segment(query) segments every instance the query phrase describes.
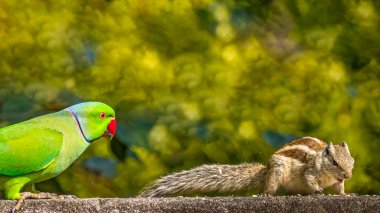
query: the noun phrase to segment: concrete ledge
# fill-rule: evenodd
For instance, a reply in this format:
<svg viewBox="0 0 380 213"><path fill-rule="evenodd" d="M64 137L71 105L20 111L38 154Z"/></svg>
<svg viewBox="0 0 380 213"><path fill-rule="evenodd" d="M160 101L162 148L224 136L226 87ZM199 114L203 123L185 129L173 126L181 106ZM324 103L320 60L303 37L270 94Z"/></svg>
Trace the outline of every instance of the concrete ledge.
<svg viewBox="0 0 380 213"><path fill-rule="evenodd" d="M79 212L83 213L104 212L111 212L115 213L120 212L336 212L380 212L380 196L348 196L344 197L340 196L286 196L282 197L279 196L275 197L203 197L191 198L187 197L165 198L102 198L80 199L46 200L27 200L23 205L20 212L33 212L37 213L48 212ZM0 200L0 212L10 212L16 201Z"/></svg>

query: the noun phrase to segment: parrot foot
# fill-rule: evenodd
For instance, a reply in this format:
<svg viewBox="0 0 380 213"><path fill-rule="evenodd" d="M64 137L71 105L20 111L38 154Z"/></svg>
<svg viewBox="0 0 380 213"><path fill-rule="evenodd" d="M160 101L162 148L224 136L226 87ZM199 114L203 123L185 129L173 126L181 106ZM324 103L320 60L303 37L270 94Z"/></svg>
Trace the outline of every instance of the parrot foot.
<svg viewBox="0 0 380 213"><path fill-rule="evenodd" d="M12 210L12 213L14 213L18 211L21 207L22 203L27 199L52 199L57 197L57 195L53 193L37 193L39 194L28 192L23 192L21 193L21 197L18 201L16 205Z"/></svg>

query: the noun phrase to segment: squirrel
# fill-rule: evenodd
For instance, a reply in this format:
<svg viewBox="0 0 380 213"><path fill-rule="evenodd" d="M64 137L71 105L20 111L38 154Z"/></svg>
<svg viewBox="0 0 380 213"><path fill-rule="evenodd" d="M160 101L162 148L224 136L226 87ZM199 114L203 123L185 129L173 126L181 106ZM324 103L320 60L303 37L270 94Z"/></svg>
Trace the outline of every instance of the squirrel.
<svg viewBox="0 0 380 213"><path fill-rule="evenodd" d="M270 159L267 166L257 163L246 163L235 165L204 165L188 170L172 174L162 177L146 188L139 195L139 197L163 197L183 195L188 195L194 193L221 192L230 192L246 190L254 188L260 189L265 196L271 196L275 194L280 186L288 192L292 194L302 194L306 195L323 193L323 189L332 186L335 192L340 195L345 195L344 180L351 178L354 164L354 160L350 153L349 148L346 141L339 145L328 144L316 138L310 137L302 137L284 145L273 154Z"/></svg>

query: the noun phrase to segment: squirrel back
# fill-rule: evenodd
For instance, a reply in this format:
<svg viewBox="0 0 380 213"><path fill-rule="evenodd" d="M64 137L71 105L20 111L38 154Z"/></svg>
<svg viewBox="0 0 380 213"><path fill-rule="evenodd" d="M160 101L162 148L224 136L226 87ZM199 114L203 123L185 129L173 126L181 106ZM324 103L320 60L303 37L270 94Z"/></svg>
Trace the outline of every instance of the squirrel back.
<svg viewBox="0 0 380 213"><path fill-rule="evenodd" d="M255 188L261 188L264 184L266 173L266 168L264 165L256 163L243 163L245 164L233 165L205 165L194 168L193 169L171 174L163 177L154 182L151 186L146 188L138 197L164 197L178 195L184 195L194 193L223 192L229 192L240 191Z"/></svg>

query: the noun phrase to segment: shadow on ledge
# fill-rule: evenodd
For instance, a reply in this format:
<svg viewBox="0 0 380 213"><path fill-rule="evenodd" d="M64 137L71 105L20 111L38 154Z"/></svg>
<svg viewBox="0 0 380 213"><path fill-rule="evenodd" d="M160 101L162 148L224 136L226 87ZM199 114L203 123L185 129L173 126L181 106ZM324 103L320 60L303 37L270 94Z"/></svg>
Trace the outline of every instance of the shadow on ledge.
<svg viewBox="0 0 380 213"><path fill-rule="evenodd" d="M47 212L79 212L83 213L104 212L179 212L257 212L351 212L380 212L380 196L289 196L281 197L202 197L192 198L186 197L164 198L102 198L80 199L42 200L27 200L23 205L19 212L34 212L38 213ZM0 200L0 212L10 212L16 201Z"/></svg>

